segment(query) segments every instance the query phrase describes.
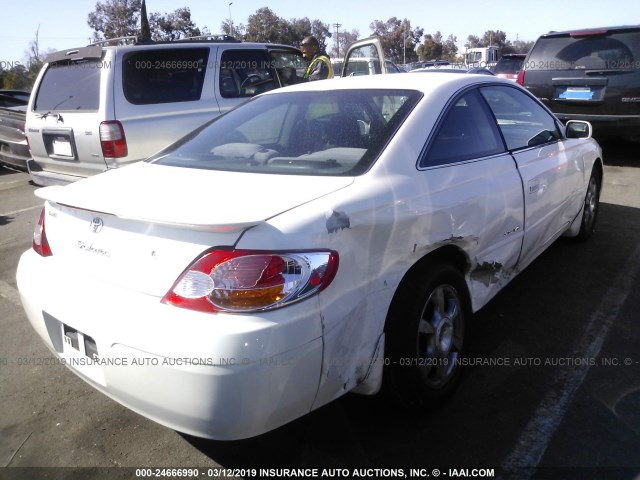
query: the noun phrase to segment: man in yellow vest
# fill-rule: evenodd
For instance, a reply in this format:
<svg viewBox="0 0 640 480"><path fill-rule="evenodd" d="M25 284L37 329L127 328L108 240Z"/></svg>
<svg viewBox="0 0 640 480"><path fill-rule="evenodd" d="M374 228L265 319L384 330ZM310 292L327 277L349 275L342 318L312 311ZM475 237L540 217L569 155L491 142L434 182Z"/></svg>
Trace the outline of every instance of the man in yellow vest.
<svg viewBox="0 0 640 480"><path fill-rule="evenodd" d="M309 62L303 78L304 81L312 81L333 78L334 74L332 66L329 57L324 49L321 50L318 40L313 36L306 36L300 44L300 49L305 60Z"/></svg>

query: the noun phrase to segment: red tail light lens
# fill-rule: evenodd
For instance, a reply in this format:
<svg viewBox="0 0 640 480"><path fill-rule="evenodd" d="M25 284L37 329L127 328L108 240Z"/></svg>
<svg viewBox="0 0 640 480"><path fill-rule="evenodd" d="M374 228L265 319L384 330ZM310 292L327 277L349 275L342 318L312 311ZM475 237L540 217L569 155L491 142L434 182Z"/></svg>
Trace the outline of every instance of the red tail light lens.
<svg viewBox="0 0 640 480"><path fill-rule="evenodd" d="M34 230L32 245L34 250L40 255L44 257L51 256L52 252L47 239L45 229L45 209L43 209L40 215L39 220Z"/></svg>
<svg viewBox="0 0 640 480"><path fill-rule="evenodd" d="M520 84L520 85L524 86L525 71L524 68L519 71L516 79L516 83Z"/></svg>
<svg viewBox="0 0 640 480"><path fill-rule="evenodd" d="M108 121L100 123L99 132L103 156L106 158L117 158L126 157L128 154L128 149L124 129L119 121Z"/></svg>
<svg viewBox="0 0 640 480"><path fill-rule="evenodd" d="M274 309L300 300L318 292L327 287L333 279L338 267L338 253L332 251L274 252L239 250L216 250L206 253L195 261L178 279L163 299L162 303L205 312L247 312Z"/></svg>

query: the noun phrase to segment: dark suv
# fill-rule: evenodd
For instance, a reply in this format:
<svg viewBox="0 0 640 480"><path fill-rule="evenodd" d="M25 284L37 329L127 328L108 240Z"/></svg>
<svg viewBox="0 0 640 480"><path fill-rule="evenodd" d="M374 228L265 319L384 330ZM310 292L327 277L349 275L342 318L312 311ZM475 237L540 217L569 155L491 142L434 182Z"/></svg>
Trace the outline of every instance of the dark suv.
<svg viewBox="0 0 640 480"><path fill-rule="evenodd" d="M579 119L591 122L594 128L594 135L599 137L616 136L640 140L640 26L620 26L561 32L551 32L540 37L530 51L516 80L546 104L561 120Z"/></svg>
<svg viewBox="0 0 640 480"><path fill-rule="evenodd" d="M515 53L502 55L496 65L490 69L496 76L512 80L516 80L519 72L522 68L524 61L526 57L526 53Z"/></svg>

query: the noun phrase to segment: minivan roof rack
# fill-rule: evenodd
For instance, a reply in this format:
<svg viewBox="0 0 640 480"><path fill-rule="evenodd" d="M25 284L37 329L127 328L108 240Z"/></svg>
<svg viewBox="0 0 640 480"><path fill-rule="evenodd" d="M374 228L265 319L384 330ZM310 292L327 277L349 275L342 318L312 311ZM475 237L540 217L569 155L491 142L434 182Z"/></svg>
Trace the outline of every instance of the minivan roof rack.
<svg viewBox="0 0 640 480"><path fill-rule="evenodd" d="M124 36L120 37L111 38L99 41L89 44L89 46L98 46L119 45L125 45L134 44L138 42L138 37L134 36Z"/></svg>

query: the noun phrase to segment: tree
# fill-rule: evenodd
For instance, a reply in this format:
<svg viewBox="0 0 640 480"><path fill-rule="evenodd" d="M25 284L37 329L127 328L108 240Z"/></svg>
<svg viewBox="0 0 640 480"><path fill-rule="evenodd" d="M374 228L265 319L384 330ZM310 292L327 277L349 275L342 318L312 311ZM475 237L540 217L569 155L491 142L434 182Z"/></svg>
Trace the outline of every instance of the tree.
<svg viewBox="0 0 640 480"><path fill-rule="evenodd" d="M298 46L305 37L309 35L314 35L318 40L321 48L325 48L327 44L327 38L331 38L331 33L328 26L319 20L310 21L307 17L300 19L292 19L288 21L278 16L266 6L257 10L255 14L251 15L248 19L244 37L245 41L250 41L274 43L278 43ZM223 28L227 25L223 22Z"/></svg>
<svg viewBox="0 0 640 480"><path fill-rule="evenodd" d="M424 42L418 47L417 52L419 56L420 60L428 60L441 59L443 55L443 51L442 36L438 30L435 34L426 34L424 37Z"/></svg>
<svg viewBox="0 0 640 480"><path fill-rule="evenodd" d="M44 56L40 50L39 39L39 30L40 26L38 26L33 40L29 44L29 48L26 54L26 60L27 78L28 84L26 88L30 88L33 84L44 62ZM24 89L25 87L19 87Z"/></svg>
<svg viewBox="0 0 640 480"><path fill-rule="evenodd" d="M139 22L142 0L103 0L96 4L95 11L89 13L87 21L88 25L94 30L94 41L127 36L138 36L140 32L138 24Z"/></svg>
<svg viewBox="0 0 640 480"><path fill-rule="evenodd" d="M408 19L401 20L395 17L392 17L385 22L376 20L370 24L370 28L374 34L380 37L385 58L401 64L416 61L418 57L415 50L423 34L423 29L419 27L412 29Z"/></svg>
<svg viewBox="0 0 640 480"><path fill-rule="evenodd" d="M424 40L422 44L418 46L417 51L420 60L447 60L451 62L455 62L458 49L456 44L457 38L450 34L445 41L440 31L435 32L437 33L424 35Z"/></svg>
<svg viewBox="0 0 640 480"><path fill-rule="evenodd" d="M345 31L341 32L337 32L334 41L333 47L331 50L330 55L338 59L342 59L346 52L347 46L359 39L359 32L356 28L350 32Z"/></svg>
<svg viewBox="0 0 640 480"><path fill-rule="evenodd" d="M257 10L255 14L249 16L246 29L245 40L258 42L279 43L282 39L283 34L286 30L285 21L279 17L271 10L267 6Z"/></svg>
<svg viewBox="0 0 640 480"><path fill-rule="evenodd" d="M3 88L8 89L29 89L32 84L30 81L27 68L21 64L16 64L9 70L4 74L3 83Z"/></svg>
<svg viewBox="0 0 640 480"><path fill-rule="evenodd" d="M145 0L142 0L141 13L141 27L140 38L145 41L150 40L152 36L151 33L151 29L147 13L146 4Z"/></svg>
<svg viewBox="0 0 640 480"><path fill-rule="evenodd" d="M517 40L513 42L512 42L511 46L513 50L510 52L504 52L507 53L527 53L533 46L534 42L532 41L525 41Z"/></svg>
<svg viewBox="0 0 640 480"><path fill-rule="evenodd" d="M178 9L171 13L165 13L163 16L158 13L153 13L150 15L149 22L151 30L151 38L155 41L169 41L192 36L198 36L202 34L201 30L195 25L191 18L191 13L189 7L184 7Z"/></svg>
<svg viewBox="0 0 640 480"><path fill-rule="evenodd" d="M220 29L223 34L229 35L234 37L238 39L242 39L245 38L246 32L246 27L242 24L233 23L228 18L222 22ZM205 27L203 31L207 28Z"/></svg>

